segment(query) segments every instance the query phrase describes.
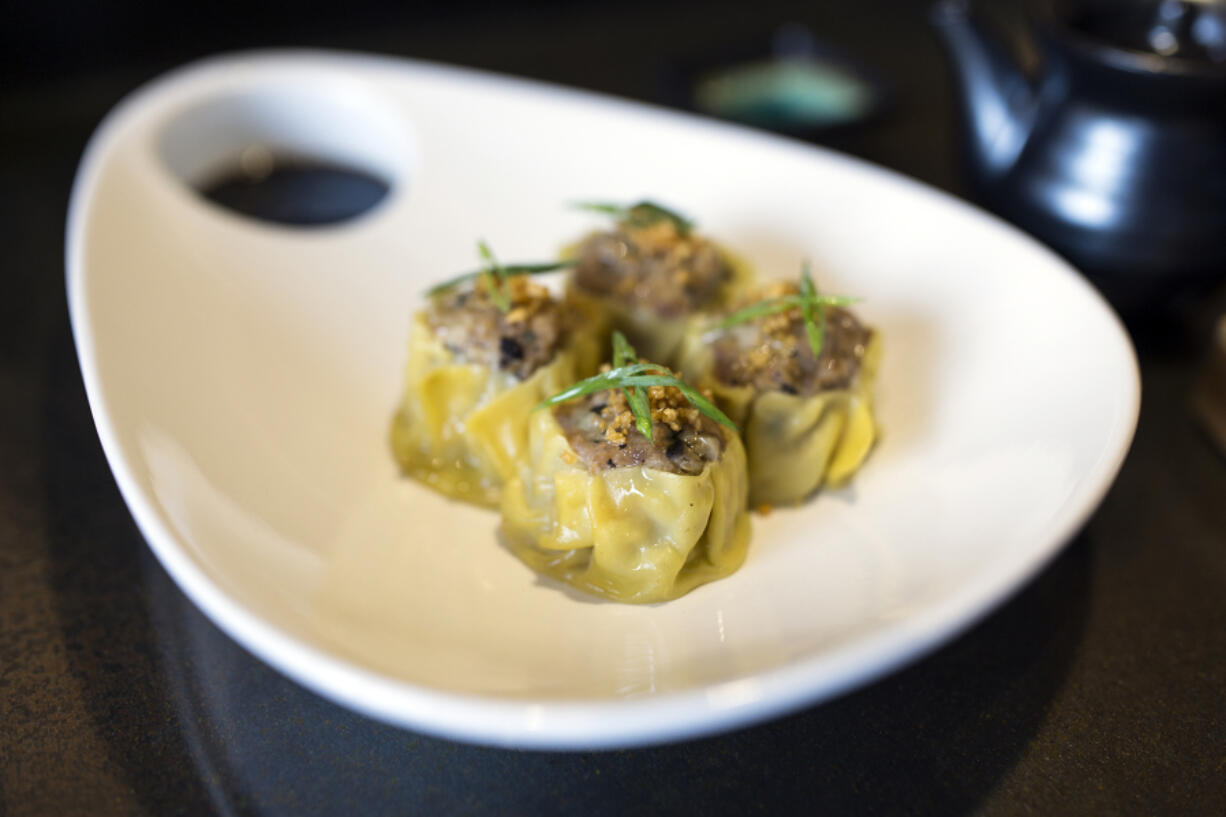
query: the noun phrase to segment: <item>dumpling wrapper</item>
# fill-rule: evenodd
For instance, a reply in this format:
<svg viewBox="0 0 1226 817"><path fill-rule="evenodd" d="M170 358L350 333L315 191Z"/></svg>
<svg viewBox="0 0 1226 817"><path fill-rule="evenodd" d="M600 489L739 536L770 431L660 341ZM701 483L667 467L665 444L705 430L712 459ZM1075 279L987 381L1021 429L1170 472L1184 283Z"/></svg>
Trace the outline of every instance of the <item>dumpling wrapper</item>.
<svg viewBox="0 0 1226 817"><path fill-rule="evenodd" d="M747 453L750 489L749 502L751 507L786 505L802 502L823 485L837 487L847 482L864 462L880 433L875 419L873 391L882 348L881 333L873 331L853 384L849 388L825 390L811 396L787 394L781 391L759 391L750 386L728 386L713 375L714 355L706 336L706 325L698 320L690 322L677 363L686 380L711 391L716 403L740 428Z"/></svg>
<svg viewBox="0 0 1226 817"><path fill-rule="evenodd" d="M439 341L429 327L422 312L413 319L403 395L391 425L390 440L395 457L405 473L449 497L487 507L498 508L503 483L514 474L527 449L527 423L534 408L546 398L595 371L600 352L596 339L600 329L592 322L573 332L567 347L559 351L550 362L522 381L509 373L459 360Z"/></svg>
<svg viewBox="0 0 1226 817"><path fill-rule="evenodd" d="M744 449L737 435L728 433L722 457L691 476L638 467L611 468L592 473L578 460L551 410L536 411L529 425L528 454L519 475L507 484L502 501L503 534L512 552L534 570L592 594L619 602L654 603L678 598L698 586L729 575L741 566L746 554L751 524L745 511L748 486Z"/></svg>

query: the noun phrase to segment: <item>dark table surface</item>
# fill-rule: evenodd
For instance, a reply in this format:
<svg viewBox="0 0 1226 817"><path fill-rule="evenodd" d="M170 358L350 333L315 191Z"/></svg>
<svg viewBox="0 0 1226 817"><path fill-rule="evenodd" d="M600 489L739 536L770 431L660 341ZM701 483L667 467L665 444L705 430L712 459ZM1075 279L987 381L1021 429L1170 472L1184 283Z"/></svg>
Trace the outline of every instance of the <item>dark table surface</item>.
<svg viewBox="0 0 1226 817"><path fill-rule="evenodd" d="M1209 322L1222 300L1177 304L1163 325L1138 338L1144 391L1137 438L1115 486L1082 532L1031 585L962 637L909 668L827 704L731 734L671 746L600 753L515 752L458 744L381 725L325 702L254 659L208 622L176 588L149 553L120 498L95 437L72 346L63 289L62 227L73 170L91 129L118 97L176 60L173 54L84 76L15 83L0 96L0 527L0 814L726 814L1226 814L1226 462L1194 425L1186 406ZM951 81L920 4L873 2L855 6L730 4L701 15L679 5L662 8L649 28L619 6L436 18L419 26L315 35L309 41L475 65L659 102L670 62L765 38L776 24L798 19L881 71L897 92L894 109L876 121L819 139L959 194L965 190L955 174Z"/></svg>

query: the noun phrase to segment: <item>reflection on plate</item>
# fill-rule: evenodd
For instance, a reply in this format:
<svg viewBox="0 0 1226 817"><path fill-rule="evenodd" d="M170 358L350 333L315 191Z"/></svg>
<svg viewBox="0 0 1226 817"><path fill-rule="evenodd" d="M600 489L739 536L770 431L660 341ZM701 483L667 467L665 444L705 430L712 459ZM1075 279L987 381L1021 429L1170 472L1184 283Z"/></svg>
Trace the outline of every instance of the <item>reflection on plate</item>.
<svg viewBox="0 0 1226 817"><path fill-rule="evenodd" d="M1139 388L1131 347L1111 312L1066 264L1014 230L954 200L857 161L745 130L561 89L452 69L367 57L294 53L211 60L160 80L123 103L95 134L73 190L67 249L70 303L82 369L103 445L126 500L155 553L188 595L232 637L306 686L374 717L454 738L516 746L591 747L648 743L726 729L829 697L917 657L972 623L1042 566L1094 508L1119 467L1135 426ZM861 313L887 340L878 401L885 438L852 487L756 520L750 556L741 572L664 606L632 607L596 602L537 577L497 542L495 514L452 503L397 476L384 434L398 391L409 317L427 283L471 264L472 238L482 234L508 258L548 255L592 223L563 204L588 197L631 201L647 194L674 203L769 276L787 277L807 255L828 289L865 295ZM389 193L370 213L339 225L301 230L248 219L219 208L194 192L255 143L294 160L336 163L388 181Z"/></svg>

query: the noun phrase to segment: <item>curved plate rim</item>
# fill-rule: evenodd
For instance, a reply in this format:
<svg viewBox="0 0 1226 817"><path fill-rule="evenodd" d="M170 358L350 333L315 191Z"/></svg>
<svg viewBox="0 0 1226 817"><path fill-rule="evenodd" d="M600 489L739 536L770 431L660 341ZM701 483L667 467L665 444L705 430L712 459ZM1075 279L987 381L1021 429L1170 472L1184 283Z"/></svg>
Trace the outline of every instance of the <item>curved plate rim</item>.
<svg viewBox="0 0 1226 817"><path fill-rule="evenodd" d="M1102 502L1129 449L1140 411L1140 375L1133 346L1117 316L1096 291L1065 261L1009 224L945 192L863 160L793 140L658 107L537 81L407 59L324 51L276 50L220 55L183 66L136 89L110 112L90 139L75 177L68 213L65 250L70 319L87 396L105 456L126 504L155 556L185 594L218 627L254 655L317 694L375 719L443 737L503 747L572 750L621 748L671 742L721 732L797 710L866 684L936 649L973 626L1030 581L1063 547ZM1018 560L999 563L986 575L919 613L851 643L747 677L646 698L581 701L542 699L500 699L445 691L385 677L306 644L267 623L218 587L192 559L140 486L114 430L115 426L98 377L91 318L84 297L83 238L96 179L119 130L142 106L173 91L178 82L204 72L287 62L328 65L338 62L381 70L435 72L537 91L741 133L796 150L813 151L849 164L859 172L884 175L894 184L917 187L928 196L1019 236L1041 251L1066 277L1068 285L1089 295L1111 316L1116 345L1131 373L1120 416L1078 502L1063 505L1045 540Z"/></svg>

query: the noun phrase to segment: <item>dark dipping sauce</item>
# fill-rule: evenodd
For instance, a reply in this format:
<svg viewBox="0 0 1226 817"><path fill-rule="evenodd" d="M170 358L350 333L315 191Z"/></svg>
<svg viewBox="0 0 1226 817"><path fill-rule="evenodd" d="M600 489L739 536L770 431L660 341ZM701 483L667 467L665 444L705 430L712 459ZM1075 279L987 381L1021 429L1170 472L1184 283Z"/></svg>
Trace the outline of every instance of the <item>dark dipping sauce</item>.
<svg viewBox="0 0 1226 817"><path fill-rule="evenodd" d="M251 218L295 226L322 226L351 220L370 210L383 200L389 191L389 185L383 180L364 172L336 165L295 161L278 161L256 172L239 168L222 174L200 188L200 194L217 205Z"/></svg>
<svg viewBox="0 0 1226 817"><path fill-rule="evenodd" d="M491 299L482 282L465 283L432 298L426 312L427 323L437 339L460 360L507 372L522 380L549 363L568 338L568 323L562 306L547 289L522 277L511 277L506 282L511 308L504 314Z"/></svg>
<svg viewBox="0 0 1226 817"><path fill-rule="evenodd" d="M717 379L730 386L749 386L760 392L774 390L796 395L811 396L823 391L850 388L859 372L873 331L862 325L850 311L837 307L827 307L825 328L820 357L814 358L799 310L794 310L726 330L713 342L714 372Z"/></svg>
<svg viewBox="0 0 1226 817"><path fill-rule="evenodd" d="M619 229L590 236L579 248L579 261L572 280L577 288L591 294L611 298L631 307L647 309L663 318L684 316L713 302L733 273L714 243L693 233L679 234L671 222L664 221L645 227Z"/></svg>
<svg viewBox="0 0 1226 817"><path fill-rule="evenodd" d="M673 426L659 420L653 423L654 441L649 440L625 418L625 399L620 391L602 391L554 407L554 413L574 452L591 473L613 468L642 467L676 474L693 475L700 474L708 463L718 461L725 447L724 431L716 422L694 410L690 412L681 411ZM653 415L660 411L659 401L653 400Z"/></svg>

